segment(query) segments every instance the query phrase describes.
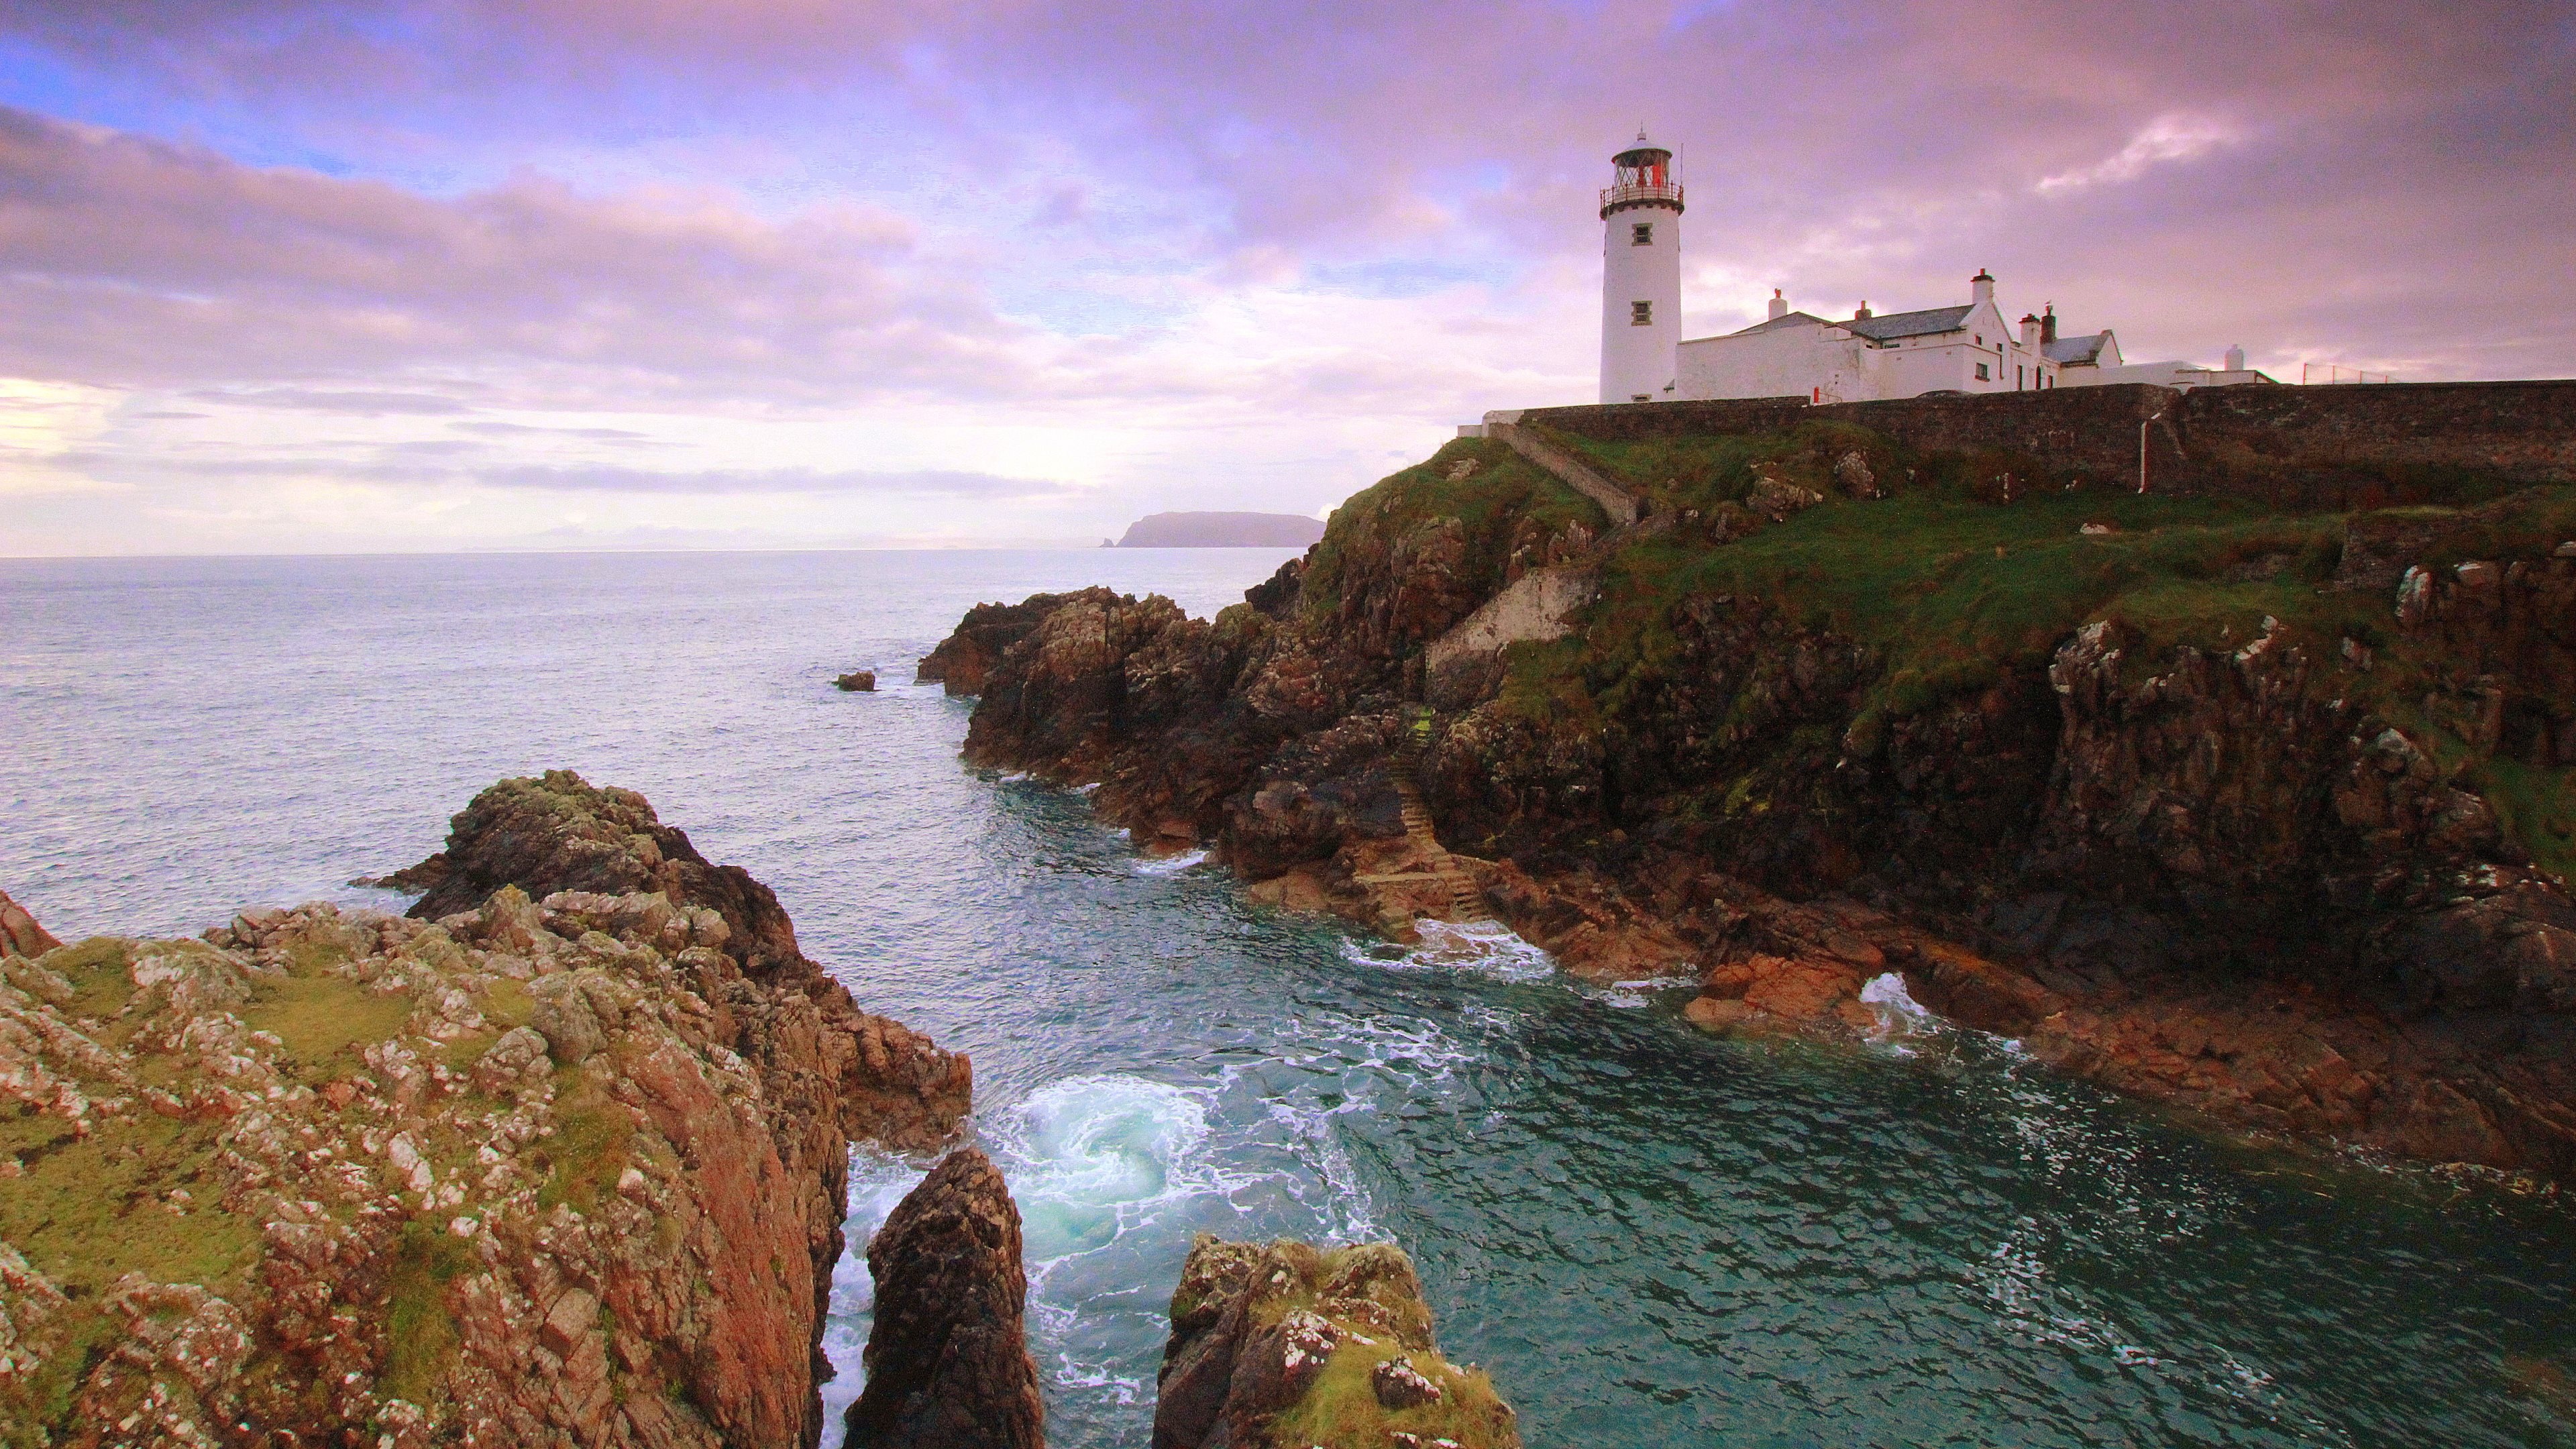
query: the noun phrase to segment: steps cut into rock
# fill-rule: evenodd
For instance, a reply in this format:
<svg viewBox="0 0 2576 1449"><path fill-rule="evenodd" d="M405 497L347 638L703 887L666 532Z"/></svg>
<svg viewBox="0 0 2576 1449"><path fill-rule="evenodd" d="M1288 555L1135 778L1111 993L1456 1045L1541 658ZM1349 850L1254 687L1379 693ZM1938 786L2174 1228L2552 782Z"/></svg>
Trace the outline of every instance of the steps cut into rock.
<svg viewBox="0 0 2576 1449"><path fill-rule="evenodd" d="M1491 921L1481 888L1438 840L1416 780L1415 769L1420 750L1419 741L1409 735L1391 759L1391 774L1400 805L1400 815L1408 837L1424 857L1430 868L1422 873L1442 883L1449 898L1449 920L1461 924Z"/></svg>

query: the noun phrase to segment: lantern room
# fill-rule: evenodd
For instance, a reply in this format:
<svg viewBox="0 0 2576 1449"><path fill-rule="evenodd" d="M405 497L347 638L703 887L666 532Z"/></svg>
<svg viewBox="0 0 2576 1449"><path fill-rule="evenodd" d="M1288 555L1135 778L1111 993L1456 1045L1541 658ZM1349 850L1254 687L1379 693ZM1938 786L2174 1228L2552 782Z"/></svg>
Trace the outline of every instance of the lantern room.
<svg viewBox="0 0 2576 1449"><path fill-rule="evenodd" d="M1615 211L1642 206L1661 206L1677 211L1683 210L1682 189L1674 177L1671 151L1652 143L1641 129L1634 145L1614 155L1614 184L1601 192L1601 214L1605 219Z"/></svg>

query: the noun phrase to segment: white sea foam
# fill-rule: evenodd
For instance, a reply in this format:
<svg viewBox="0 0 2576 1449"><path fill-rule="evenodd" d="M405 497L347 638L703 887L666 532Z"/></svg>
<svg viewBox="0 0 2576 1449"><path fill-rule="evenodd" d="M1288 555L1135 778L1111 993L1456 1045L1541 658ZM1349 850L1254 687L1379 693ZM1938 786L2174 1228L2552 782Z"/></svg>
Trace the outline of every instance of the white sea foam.
<svg viewBox="0 0 2576 1449"><path fill-rule="evenodd" d="M1902 976L1894 972L1887 972L1865 982L1857 998L1871 1010L1877 1021L1871 1033L1872 1040L1888 1045L1901 1054L1911 1055L1911 1048L1904 1044L1905 1039L1934 1035L1948 1024L1913 999Z"/></svg>
<svg viewBox="0 0 2576 1449"><path fill-rule="evenodd" d="M1420 944L1408 948L1385 943L1365 943L1348 938L1339 947L1344 958L1356 964L1403 970L1445 969L1470 972L1508 981L1552 980L1558 971L1554 957L1496 921L1456 923L1424 918L1415 922Z"/></svg>
<svg viewBox="0 0 2576 1449"><path fill-rule="evenodd" d="M843 1227L850 1246L833 1269L830 1305L822 1345L838 1376L819 1389L825 1407L823 1447L829 1449L840 1444L845 1410L863 1389L862 1351L872 1322L873 1280L866 1262L865 1245L900 1202L927 1174L927 1169L906 1160L865 1151L852 1152Z"/></svg>
<svg viewBox="0 0 2576 1449"><path fill-rule="evenodd" d="M1225 1188L1225 1177L1204 1158L1208 1129L1204 1103L1179 1088L1132 1075L1070 1077L1041 1088L996 1127L997 1147L1022 1212L1028 1257L1037 1264L1097 1250L1175 1201Z"/></svg>
<svg viewBox="0 0 2576 1449"><path fill-rule="evenodd" d="M1203 863L1209 858L1209 851L1203 849L1188 851L1161 858L1137 858L1130 864L1134 874L1151 877L1166 877L1175 876Z"/></svg>

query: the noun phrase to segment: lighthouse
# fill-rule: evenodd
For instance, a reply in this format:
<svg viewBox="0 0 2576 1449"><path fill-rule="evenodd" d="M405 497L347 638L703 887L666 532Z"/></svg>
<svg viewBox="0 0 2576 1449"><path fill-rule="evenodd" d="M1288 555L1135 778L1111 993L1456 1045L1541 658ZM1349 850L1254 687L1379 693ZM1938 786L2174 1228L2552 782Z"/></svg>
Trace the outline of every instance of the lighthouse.
<svg viewBox="0 0 2576 1449"><path fill-rule="evenodd" d="M1634 144L1614 155L1614 183L1600 192L1600 214L1604 224L1603 302L1600 401L1605 404L1663 400L1673 396L1680 322L1679 229L1684 193L1671 172L1672 152L1651 142L1641 128Z"/></svg>

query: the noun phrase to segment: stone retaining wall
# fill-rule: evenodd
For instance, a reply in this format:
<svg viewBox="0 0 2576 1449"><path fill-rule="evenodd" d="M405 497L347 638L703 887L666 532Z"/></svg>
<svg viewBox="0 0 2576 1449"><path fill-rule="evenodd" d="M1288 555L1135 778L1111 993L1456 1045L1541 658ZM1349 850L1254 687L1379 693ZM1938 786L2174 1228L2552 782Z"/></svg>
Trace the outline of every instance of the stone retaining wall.
<svg viewBox="0 0 2576 1449"><path fill-rule="evenodd" d="M2250 385L2181 391L2140 384L1810 406L1795 397L1531 409L1518 420L1604 441L1775 431L1809 419L1842 421L1873 429L1906 446L1926 451L2015 453L2089 480L2136 484L2142 424L2146 424L2150 485L2162 490L2246 493L2291 506L2372 507L2433 496L2450 475L2479 474L2514 483L2576 483L2576 379L2547 381L2319 386Z"/></svg>

